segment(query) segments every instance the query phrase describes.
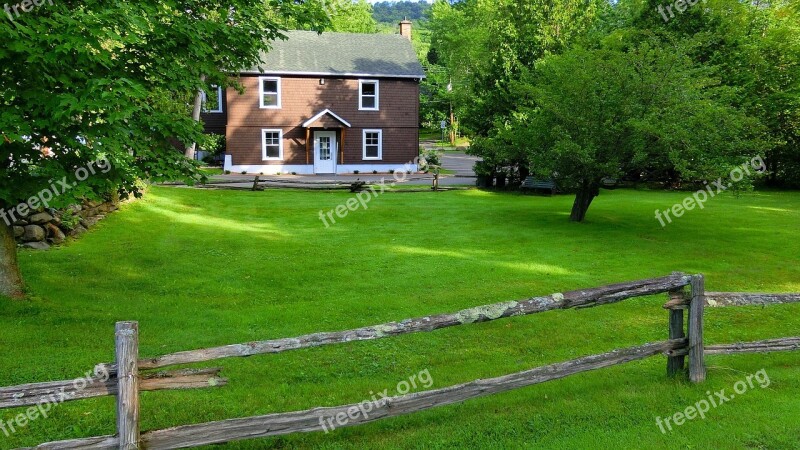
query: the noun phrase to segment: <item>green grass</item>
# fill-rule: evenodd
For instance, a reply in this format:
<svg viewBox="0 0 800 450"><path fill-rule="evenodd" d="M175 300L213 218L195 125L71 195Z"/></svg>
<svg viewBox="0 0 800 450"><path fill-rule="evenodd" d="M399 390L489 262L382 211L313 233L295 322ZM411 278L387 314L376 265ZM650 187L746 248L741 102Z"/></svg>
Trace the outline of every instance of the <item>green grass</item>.
<svg viewBox="0 0 800 450"><path fill-rule="evenodd" d="M262 193L156 188L143 200L124 207L78 241L46 253L20 252L21 265L33 298L23 303L0 299L0 385L73 378L113 357L114 321L139 320L142 356L321 331L334 331L548 293L664 275L673 271L704 272L709 290L800 292L800 194L779 192L717 197L662 230L653 213L682 200L685 193L605 191L592 207L584 225L567 222L571 198L526 196L478 191L409 194L387 193L327 230L318 219L319 210L329 211L352 196L341 192L266 191ZM709 381L700 387L665 377L665 360L659 357L425 412L325 434L315 433L225 445L232 449L297 448L601 448L784 449L800 447L800 356L796 353L708 358ZM141 406L144 430L362 401L428 368L437 388L667 338L667 317L661 296L592 309L549 313L394 338L204 364L223 367L231 385L220 389L143 393ZM45 441L114 433L113 397L67 403L8 439L0 433L0 448L31 446ZM720 343L796 336L800 327L800 305L709 310L706 319L707 342ZM734 383L764 368L773 383L766 389L757 388L664 436L658 429L654 417L671 415L706 397L705 391L731 390ZM10 420L20 410L2 410L0 420Z"/></svg>

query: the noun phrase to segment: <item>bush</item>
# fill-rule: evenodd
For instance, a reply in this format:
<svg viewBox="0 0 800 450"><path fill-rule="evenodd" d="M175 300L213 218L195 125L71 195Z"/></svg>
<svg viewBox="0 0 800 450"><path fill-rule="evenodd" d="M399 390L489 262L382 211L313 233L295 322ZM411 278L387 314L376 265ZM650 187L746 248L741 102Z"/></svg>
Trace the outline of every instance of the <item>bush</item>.
<svg viewBox="0 0 800 450"><path fill-rule="evenodd" d="M427 172L435 167L441 167L442 163L442 154L435 150L423 150L420 155L419 164L420 170Z"/></svg>
<svg viewBox="0 0 800 450"><path fill-rule="evenodd" d="M71 209L67 209L61 216L61 223L63 227L71 231L75 229L80 222L80 217L74 214L74 213Z"/></svg>
<svg viewBox="0 0 800 450"><path fill-rule="evenodd" d="M203 139L198 143L198 147L200 150L208 153L202 160L207 164L212 164L216 161L217 157L226 152L226 138L224 135L209 134L203 135Z"/></svg>

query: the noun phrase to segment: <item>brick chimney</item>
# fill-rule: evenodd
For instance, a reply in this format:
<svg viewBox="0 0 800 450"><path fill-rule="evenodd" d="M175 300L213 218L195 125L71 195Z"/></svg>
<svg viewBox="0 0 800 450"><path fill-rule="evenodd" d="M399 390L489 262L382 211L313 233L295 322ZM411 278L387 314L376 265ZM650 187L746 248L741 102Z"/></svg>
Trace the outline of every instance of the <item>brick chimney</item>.
<svg viewBox="0 0 800 450"><path fill-rule="evenodd" d="M412 40L412 22L410 21L407 18L400 22L400 34L405 37L409 40Z"/></svg>

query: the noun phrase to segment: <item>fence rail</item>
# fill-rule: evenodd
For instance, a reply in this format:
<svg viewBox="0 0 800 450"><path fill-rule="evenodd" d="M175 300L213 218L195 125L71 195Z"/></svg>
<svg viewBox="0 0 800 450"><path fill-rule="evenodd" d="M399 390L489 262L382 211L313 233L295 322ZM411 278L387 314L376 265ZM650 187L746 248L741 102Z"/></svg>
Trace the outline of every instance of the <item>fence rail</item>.
<svg viewBox="0 0 800 450"><path fill-rule="evenodd" d="M455 313L421 317L345 331L312 334L291 338L252 342L176 353L139 361L140 369L154 369L177 365L206 362L233 357L245 357L357 341L373 340L412 333L429 332L444 328L490 321L517 316L522 316L562 309L585 308L620 302L627 299L664 293L687 286L691 283L691 276L676 273L665 277L611 285L597 288L560 293L517 301L506 302L466 309ZM107 370L113 373L117 369L110 364Z"/></svg>
<svg viewBox="0 0 800 450"><path fill-rule="evenodd" d="M118 395L117 377L109 378L95 376L88 379L85 387L76 385L75 380L27 384L18 386L0 388L0 409L33 406L56 397L65 402L91 398ZM176 390L205 388L226 386L228 380L219 376L222 368L211 368L207 369L188 369L146 374L141 377L140 384L140 391Z"/></svg>
<svg viewBox="0 0 800 450"><path fill-rule="evenodd" d="M451 314L429 316L339 332L311 334L294 338L262 341L175 353L154 358L141 359L138 354L138 324L134 322L118 322L116 330L116 362L98 365L97 369L110 376L106 381L97 378L81 390L71 380L0 388L0 409L35 405L58 392L67 392L70 400L113 395L117 397L117 435L53 442L39 445L36 449L140 449L159 450L184 448L295 433L324 430L323 419L347 413L350 418L346 427L447 405L643 359L663 354L667 357L667 373L672 377L686 372L691 382L700 383L706 379L705 356L709 355L800 350L800 338L796 337L726 345L703 345L704 307L780 304L798 302L800 294L773 294L705 293L704 276L675 273L670 276L550 295L468 309ZM486 380L478 380L460 385L352 405L316 408L308 410L228 420L139 433L139 396L141 391L168 389L187 389L223 386L228 382L219 376L220 369L196 369L144 374L140 372L174 365L205 362L232 357L244 357L349 342L379 339L411 333L431 332L439 329L563 309L584 308L616 303L627 299L665 293L669 293L669 340L585 357ZM370 415L352 418L350 412L359 407L370 407Z"/></svg>

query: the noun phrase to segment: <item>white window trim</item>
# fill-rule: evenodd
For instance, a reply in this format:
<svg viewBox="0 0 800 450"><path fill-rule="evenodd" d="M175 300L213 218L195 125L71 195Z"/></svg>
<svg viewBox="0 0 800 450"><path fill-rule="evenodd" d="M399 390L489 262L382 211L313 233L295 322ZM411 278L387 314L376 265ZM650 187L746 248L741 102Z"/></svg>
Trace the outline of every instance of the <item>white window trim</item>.
<svg viewBox="0 0 800 450"><path fill-rule="evenodd" d="M380 84L379 80L359 80L359 111L380 111ZM375 84L375 108L367 108L363 107L363 84Z"/></svg>
<svg viewBox="0 0 800 450"><path fill-rule="evenodd" d="M284 157L284 148L283 129L262 129L262 161L283 161ZM279 133L279 157L267 157L266 133Z"/></svg>
<svg viewBox="0 0 800 450"><path fill-rule="evenodd" d="M383 131L379 129L364 129L362 136L362 159L367 161L371 160L375 161L382 160L383 136ZM367 149L367 133L378 133L379 137L378 148L378 157L367 157L366 153Z"/></svg>
<svg viewBox="0 0 800 450"><path fill-rule="evenodd" d="M213 110L209 110L204 107L207 102L207 93L203 90L203 98L204 96L203 102L204 106L203 107L203 113L223 113L223 107L222 100L223 102L222 90L221 86L215 86L211 85L217 89L217 101L218 109Z"/></svg>
<svg viewBox="0 0 800 450"><path fill-rule="evenodd" d="M261 109L282 109L282 79L279 77L259 77L259 104ZM264 81L268 80L273 81L277 81L277 105L264 105Z"/></svg>

